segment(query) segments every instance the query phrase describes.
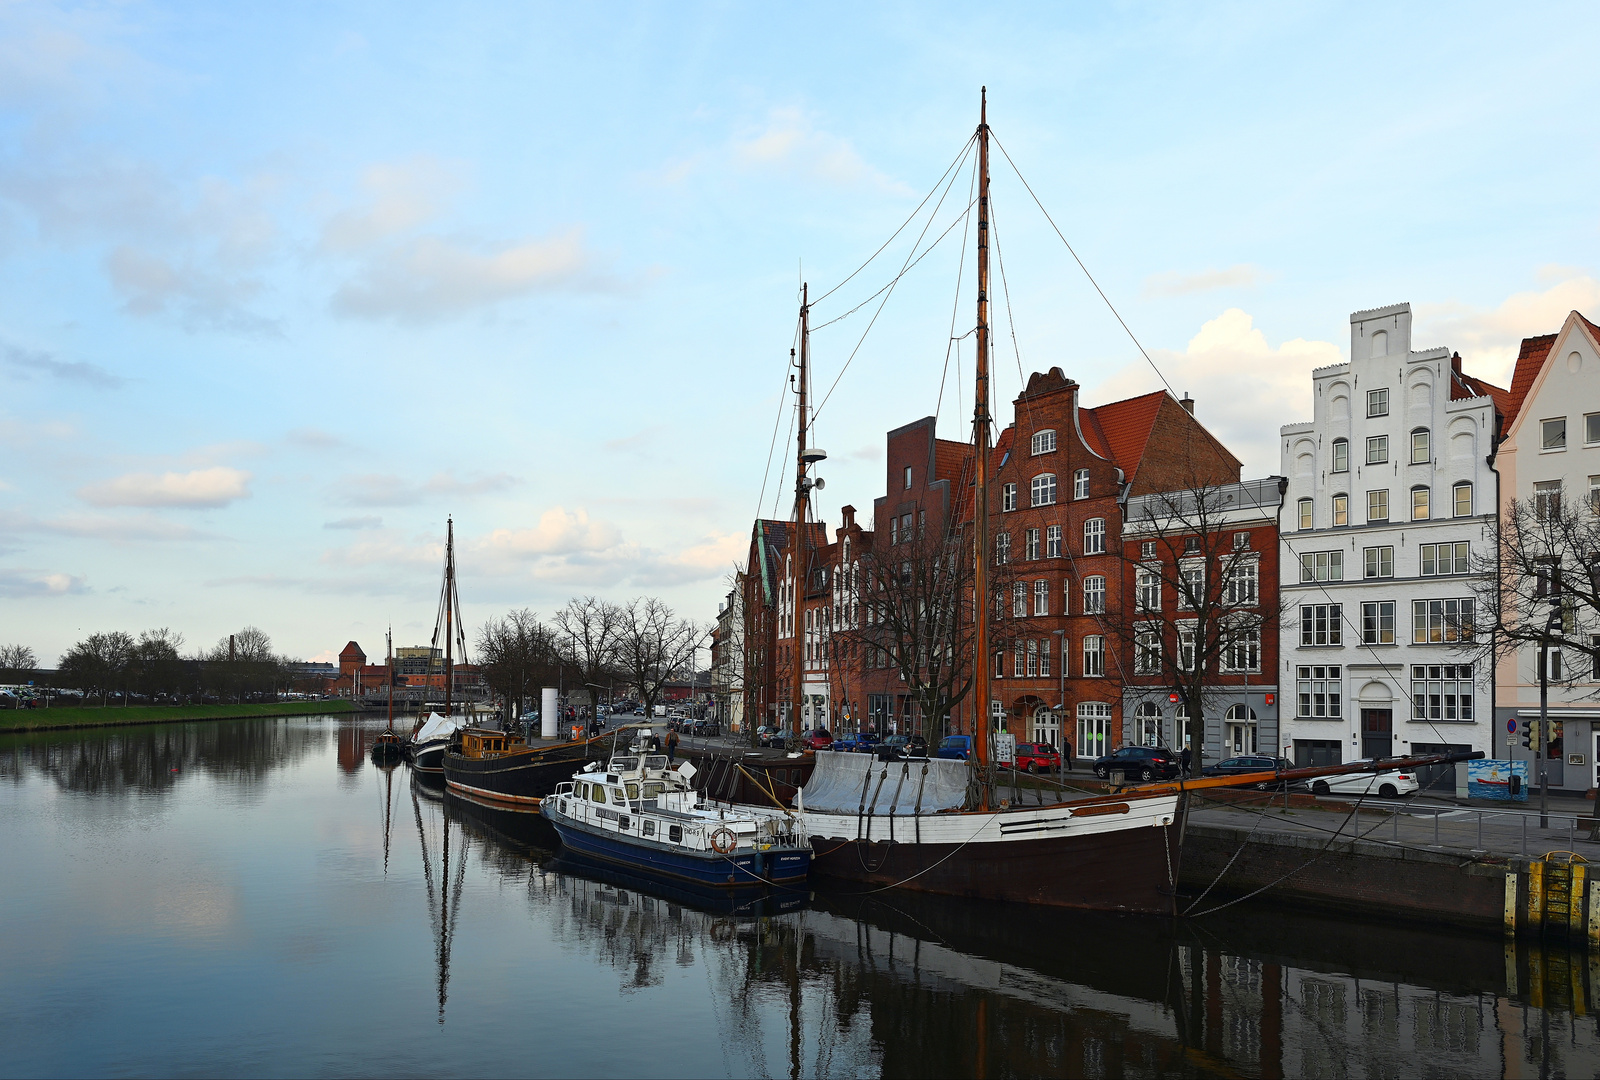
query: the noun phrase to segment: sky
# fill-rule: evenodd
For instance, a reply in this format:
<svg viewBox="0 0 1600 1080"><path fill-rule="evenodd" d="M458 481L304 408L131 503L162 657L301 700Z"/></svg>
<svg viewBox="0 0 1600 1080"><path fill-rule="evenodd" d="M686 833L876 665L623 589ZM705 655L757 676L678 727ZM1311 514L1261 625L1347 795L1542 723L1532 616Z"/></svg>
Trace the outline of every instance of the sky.
<svg viewBox="0 0 1600 1080"><path fill-rule="evenodd" d="M813 298L814 443L829 450L818 511L828 522L884 491L884 433L930 414L945 438L970 438L973 270L966 216L980 85L988 88L1001 293L996 296L995 395L1009 403L1028 372L1061 366L1094 405L1169 384L1244 461L1247 478L1277 472L1277 427L1310 417L1310 370L1344 357L1350 312L1408 300L1416 312L1414 346L1458 349L1468 371L1504 385L1521 336L1555 331L1571 308L1600 319L1600 212L1594 5L1190 5L149 3L58 5L0 1L0 642L31 645L45 666L89 632L171 627L197 649L254 624L287 656L327 661L351 638L376 656L391 625L398 645L429 640L449 518L454 517L464 616L472 627L517 607L548 615L574 595L663 597L684 617L712 620L757 514L785 516L792 398L786 390L802 280Z"/></svg>

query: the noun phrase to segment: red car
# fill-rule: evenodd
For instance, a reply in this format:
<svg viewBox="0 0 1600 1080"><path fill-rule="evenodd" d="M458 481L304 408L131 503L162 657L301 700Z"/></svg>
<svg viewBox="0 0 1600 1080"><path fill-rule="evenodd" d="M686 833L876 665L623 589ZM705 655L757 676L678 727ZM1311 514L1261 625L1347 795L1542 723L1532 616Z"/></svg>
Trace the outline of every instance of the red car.
<svg viewBox="0 0 1600 1080"><path fill-rule="evenodd" d="M833 739L832 734L825 729L818 728L807 731L803 734L800 741L803 748L813 750L827 750L833 745Z"/></svg>
<svg viewBox="0 0 1600 1080"><path fill-rule="evenodd" d="M1048 743L1018 743L1016 747L1016 768L1020 771L1031 773L1054 772L1061 768L1061 757L1059 752Z"/></svg>

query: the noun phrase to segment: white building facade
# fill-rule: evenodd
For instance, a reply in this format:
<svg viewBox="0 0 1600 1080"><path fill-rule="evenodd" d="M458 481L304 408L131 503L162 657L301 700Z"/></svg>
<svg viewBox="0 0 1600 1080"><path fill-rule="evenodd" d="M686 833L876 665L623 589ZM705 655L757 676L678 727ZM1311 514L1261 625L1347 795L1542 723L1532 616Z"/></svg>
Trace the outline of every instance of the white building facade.
<svg viewBox="0 0 1600 1080"><path fill-rule="evenodd" d="M1462 374L1459 360L1443 347L1412 351L1410 305L1401 304L1352 314L1350 360L1313 372L1314 418L1281 428L1282 471L1288 478L1281 523L1281 591L1284 602L1279 668L1282 753L1300 764L1330 764L1362 758L1467 749L1493 751L1493 667L1472 657L1475 605L1469 561L1484 543L1486 515L1496 513L1496 477L1490 466L1495 450L1497 407L1485 384ZM1457 770L1441 769L1424 779L1448 786Z"/></svg>
<svg viewBox="0 0 1600 1080"><path fill-rule="evenodd" d="M1528 505L1553 498L1564 505L1600 513L1600 330L1574 310L1546 347L1547 339L1527 339L1512 386L1514 412L1505 429L1495 464L1501 478L1500 497L1502 509L1514 498ZM1574 610L1574 625L1566 637L1589 641L1591 650L1577 655L1557 655L1552 664L1548 714L1550 722L1544 762L1550 787L1580 792L1596 787L1600 754L1600 626L1594 611ZM1539 718L1538 648L1528 647L1499 662L1496 681L1497 757L1528 758L1533 755L1506 731L1506 721L1516 719L1521 730Z"/></svg>

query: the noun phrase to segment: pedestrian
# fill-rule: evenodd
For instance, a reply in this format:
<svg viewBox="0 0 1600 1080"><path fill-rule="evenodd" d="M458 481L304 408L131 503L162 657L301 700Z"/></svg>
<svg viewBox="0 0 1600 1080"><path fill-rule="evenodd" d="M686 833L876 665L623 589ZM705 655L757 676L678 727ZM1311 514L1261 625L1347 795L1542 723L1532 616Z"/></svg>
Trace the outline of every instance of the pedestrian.
<svg viewBox="0 0 1600 1080"><path fill-rule="evenodd" d="M669 767L675 760L676 751L679 741L679 736L676 729L669 727L666 734L665 741L666 752L669 762Z"/></svg>
<svg viewBox="0 0 1600 1080"><path fill-rule="evenodd" d="M1180 754L1180 765L1181 775L1185 778L1189 778L1192 757L1190 747L1184 746Z"/></svg>
<svg viewBox="0 0 1600 1080"><path fill-rule="evenodd" d="M1063 738L1062 757L1066 771L1070 772L1073 768L1074 749L1072 743L1069 739Z"/></svg>

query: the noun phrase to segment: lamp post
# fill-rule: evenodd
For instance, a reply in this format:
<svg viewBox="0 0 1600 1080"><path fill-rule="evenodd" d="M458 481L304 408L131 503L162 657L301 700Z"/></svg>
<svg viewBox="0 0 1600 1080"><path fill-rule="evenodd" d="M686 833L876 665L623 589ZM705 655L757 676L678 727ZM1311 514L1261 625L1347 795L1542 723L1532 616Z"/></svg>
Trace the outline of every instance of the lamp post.
<svg viewBox="0 0 1600 1080"><path fill-rule="evenodd" d="M1066 629L1057 629L1051 633L1061 639L1061 646L1056 649L1059 673L1059 699L1058 710L1061 746L1058 747L1058 770L1059 782L1064 785L1066 768L1065 764L1066 756L1064 749L1067 744L1067 718L1065 694L1066 660Z"/></svg>

